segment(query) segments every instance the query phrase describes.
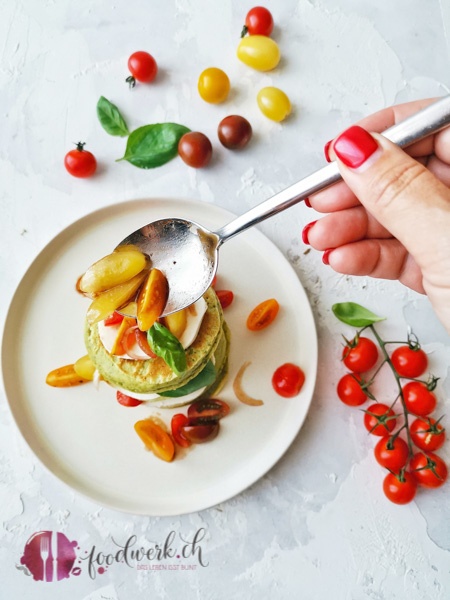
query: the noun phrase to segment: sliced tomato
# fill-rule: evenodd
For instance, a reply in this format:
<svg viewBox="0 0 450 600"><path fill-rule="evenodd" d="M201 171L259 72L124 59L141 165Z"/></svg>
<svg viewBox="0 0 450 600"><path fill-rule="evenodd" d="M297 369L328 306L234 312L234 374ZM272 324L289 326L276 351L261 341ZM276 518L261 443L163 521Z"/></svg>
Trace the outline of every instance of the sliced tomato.
<svg viewBox="0 0 450 600"><path fill-rule="evenodd" d="M221 305L222 309L226 309L233 302L234 296L233 292L230 290L217 290L216 293L217 296Z"/></svg>
<svg viewBox="0 0 450 600"><path fill-rule="evenodd" d="M119 324L123 321L124 317L124 316L116 311L114 311L111 315L104 320L104 325L106 326L110 326L114 325Z"/></svg>
<svg viewBox="0 0 450 600"><path fill-rule="evenodd" d="M167 462L171 462L175 455L175 446L171 437L162 427L151 418L149 418L137 422L134 426L136 432L147 448L153 452L157 457Z"/></svg>
<svg viewBox="0 0 450 600"><path fill-rule="evenodd" d="M192 442L188 439L183 436L181 432L181 428L187 425L189 420L185 414L179 413L174 415L173 416L171 422L171 429L172 435L176 443L180 446L186 448L190 446Z"/></svg>
<svg viewBox="0 0 450 600"><path fill-rule="evenodd" d="M151 358L156 358L157 355L152 351L149 345L146 334L138 328L134 330L136 340L141 350Z"/></svg>
<svg viewBox="0 0 450 600"><path fill-rule="evenodd" d="M201 424L196 423L196 420L188 419L188 424L180 428L180 431L183 436L193 443L202 443L207 442L215 438L218 434L220 425L218 421L213 421L209 423Z"/></svg>
<svg viewBox="0 0 450 600"><path fill-rule="evenodd" d="M119 403L120 404L127 407L135 407L143 403L141 401L131 397L120 391L116 391L116 398Z"/></svg>
<svg viewBox="0 0 450 600"><path fill-rule="evenodd" d="M191 421L191 424L203 424L217 421L229 414L230 410L230 406L222 400L212 398L206 399L198 400L191 404L188 409L188 416Z"/></svg>
<svg viewBox="0 0 450 600"><path fill-rule="evenodd" d="M253 309L247 319L247 328L252 331L258 331L263 329L270 325L275 319L279 310L279 304L277 300L272 298L262 302Z"/></svg>

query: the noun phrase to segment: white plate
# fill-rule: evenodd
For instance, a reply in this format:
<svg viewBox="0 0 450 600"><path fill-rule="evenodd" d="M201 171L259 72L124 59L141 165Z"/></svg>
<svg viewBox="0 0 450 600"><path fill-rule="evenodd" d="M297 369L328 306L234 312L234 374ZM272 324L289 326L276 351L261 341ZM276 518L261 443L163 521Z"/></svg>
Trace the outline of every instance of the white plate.
<svg viewBox="0 0 450 600"><path fill-rule="evenodd" d="M136 421L151 414L161 416L168 425L172 415L185 409L155 409L145 403L135 408L125 408L116 402L114 391L105 385L98 390L90 383L73 388L51 388L44 382L47 373L84 355L83 324L89 301L75 292L75 282L88 266L106 254L128 233L153 220L174 216L192 219L213 229L227 223L234 215L214 206L186 200L152 199L126 202L101 209L77 221L63 231L44 248L23 277L12 301L5 326L2 348L2 367L5 390L13 416L24 438L36 456L53 474L72 488L99 504L130 513L155 516L174 515L198 511L225 501L254 483L277 462L295 438L305 418L313 395L317 366L317 339L314 321L307 297L294 271L279 250L257 230L252 229L231 240L221 250L217 288L234 290L236 300L224 313L232 334L229 381L219 397L231 404L232 412L222 421L220 434L213 442L193 446L172 463L163 462L145 450L133 427ZM284 362L296 362L306 373L306 381L300 395L289 399L280 397L272 389L271 378L275 369ZM246 317L255 304L274 296L282 306L277 319L269 328L256 333L246 330ZM233 394L232 381L240 365L247 360L253 361L244 378L244 387L249 394L264 400L264 406L252 407L240 403Z"/></svg>

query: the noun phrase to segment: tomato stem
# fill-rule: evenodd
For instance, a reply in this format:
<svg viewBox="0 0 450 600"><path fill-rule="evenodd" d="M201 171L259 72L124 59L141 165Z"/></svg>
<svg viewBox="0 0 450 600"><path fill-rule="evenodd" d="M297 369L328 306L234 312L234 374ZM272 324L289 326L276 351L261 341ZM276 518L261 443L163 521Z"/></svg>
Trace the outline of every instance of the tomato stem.
<svg viewBox="0 0 450 600"><path fill-rule="evenodd" d="M136 83L136 78L131 75L127 77L125 81L129 84L129 88L131 89L135 87Z"/></svg>

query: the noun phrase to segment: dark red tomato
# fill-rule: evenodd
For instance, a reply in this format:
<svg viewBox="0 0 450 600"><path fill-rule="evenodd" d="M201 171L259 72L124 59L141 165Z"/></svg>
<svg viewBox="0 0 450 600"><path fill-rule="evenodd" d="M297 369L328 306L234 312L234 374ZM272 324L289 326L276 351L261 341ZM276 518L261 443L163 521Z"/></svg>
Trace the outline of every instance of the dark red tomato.
<svg viewBox="0 0 450 600"><path fill-rule="evenodd" d="M194 401L188 408L188 416L190 420L190 424L203 424L206 422L215 422L228 415L230 411L230 408L228 404L221 400L213 398Z"/></svg>
<svg viewBox="0 0 450 600"><path fill-rule="evenodd" d="M75 149L70 151L65 155L64 164L67 171L73 176L79 178L87 178L91 176L95 173L97 166L97 162L95 156L90 152L84 149L85 143L78 142Z"/></svg>
<svg viewBox="0 0 450 600"><path fill-rule="evenodd" d="M376 403L369 406L364 416L364 424L369 433L378 436L384 436L392 432L396 424L396 420L394 412L387 405L380 403Z"/></svg>
<svg viewBox="0 0 450 600"><path fill-rule="evenodd" d="M378 358L378 349L374 342L368 338L362 337L358 337L352 341L350 346L346 346L343 351L342 359L346 367L353 372L360 373L370 370L375 364Z"/></svg>
<svg viewBox="0 0 450 600"><path fill-rule="evenodd" d="M442 447L446 438L445 430L434 418L419 418L410 423L410 432L413 443L420 449L426 452L433 452Z"/></svg>
<svg viewBox="0 0 450 600"><path fill-rule="evenodd" d="M427 356L423 350L419 348L412 348L408 346L401 346L394 351L391 357L392 364L399 375L408 378L417 378L425 372L428 366L428 361Z"/></svg>
<svg viewBox="0 0 450 600"><path fill-rule="evenodd" d="M276 369L272 378L272 385L277 394L283 397L293 397L299 394L305 381L305 376L303 371L296 365L292 363L285 363Z"/></svg>
<svg viewBox="0 0 450 600"><path fill-rule="evenodd" d="M229 290L217 290L216 293L218 297L220 303L222 307L222 309L226 309L233 302L234 296L233 292Z"/></svg>
<svg viewBox="0 0 450 600"><path fill-rule="evenodd" d="M178 152L183 161L188 165L195 168L201 168L208 165L212 156L212 146L208 137L200 132L188 132L181 137L178 146Z"/></svg>
<svg viewBox="0 0 450 600"><path fill-rule="evenodd" d="M192 420L188 419L188 424L181 427L180 430L181 435L193 443L202 443L207 442L215 438L218 434L220 425L218 421L213 421L209 423L200 424L196 424L194 419L194 424L190 424Z"/></svg>
<svg viewBox="0 0 450 600"><path fill-rule="evenodd" d="M246 146L252 137L252 128L249 122L244 117L237 115L231 115L226 117L219 123L218 130L218 136L220 141L223 146L229 149L240 149Z"/></svg>
<svg viewBox="0 0 450 600"><path fill-rule="evenodd" d="M418 484L425 487L436 488L441 486L446 480L448 476L448 470L446 465L442 459L437 455L433 453L426 454L419 452L412 457L410 464L410 468Z"/></svg>
<svg viewBox="0 0 450 600"><path fill-rule="evenodd" d="M375 458L379 464L394 473L399 473L402 468L406 465L409 455L409 449L407 443L402 438L398 437L394 439L390 436L386 435L381 438L376 445L374 451Z"/></svg>
<svg viewBox="0 0 450 600"><path fill-rule="evenodd" d="M173 415L171 422L171 429L172 435L176 443L180 446L186 448L191 445L191 441L184 437L181 432L181 428L187 425L189 420L184 414L180 413Z"/></svg>
<svg viewBox="0 0 450 600"><path fill-rule="evenodd" d="M123 315L115 311L103 321L105 326L110 326L119 324L123 321L124 317Z"/></svg>
<svg viewBox="0 0 450 600"><path fill-rule="evenodd" d="M253 8L246 14L245 25L241 35L242 38L245 34L269 36L272 33L274 24L272 15L269 10L264 7L258 6Z"/></svg>
<svg viewBox="0 0 450 600"><path fill-rule="evenodd" d="M339 380L337 387L337 392L338 396L343 403L350 406L358 406L363 404L369 398L361 386L362 381L360 375L356 374L346 374Z"/></svg>
<svg viewBox="0 0 450 600"><path fill-rule="evenodd" d="M143 403L142 402L123 393L117 390L116 394L116 398L119 403L124 406L129 407L134 407L138 406Z"/></svg>
<svg viewBox="0 0 450 600"><path fill-rule="evenodd" d="M428 390L426 384L416 381L411 381L402 387L405 405L408 411L418 416L426 416L431 413L435 409L437 401L436 396Z"/></svg>
<svg viewBox="0 0 450 600"><path fill-rule="evenodd" d="M133 330L136 341L141 350L151 358L156 358L157 355L152 351L149 345L147 338L146 333L142 331L138 328Z"/></svg>
<svg viewBox="0 0 450 600"><path fill-rule="evenodd" d="M158 70L157 64L154 58L148 53L144 51L137 51L130 56L128 60L128 68L131 74L132 75L125 80L129 83L130 87L134 87L136 80L141 82L148 83L154 80L157 74Z"/></svg>
<svg viewBox="0 0 450 600"><path fill-rule="evenodd" d="M415 496L417 488L417 484L413 475L406 471L401 477L397 475L390 473L385 477L383 484L383 490L387 498L393 503L402 505L410 502Z"/></svg>

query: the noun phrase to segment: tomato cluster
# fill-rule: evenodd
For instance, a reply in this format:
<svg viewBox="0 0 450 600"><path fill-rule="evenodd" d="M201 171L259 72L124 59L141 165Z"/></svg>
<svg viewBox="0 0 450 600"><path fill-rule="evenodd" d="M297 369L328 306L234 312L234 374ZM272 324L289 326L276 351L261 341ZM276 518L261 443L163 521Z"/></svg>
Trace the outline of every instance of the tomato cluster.
<svg viewBox="0 0 450 600"><path fill-rule="evenodd" d="M416 494L417 486L430 487L439 487L446 481L448 473L446 463L434 452L445 443L445 431L439 421L429 416L435 409L437 401L434 391L438 379L431 377L426 381L417 379L423 375L428 366L427 356L418 343L410 337L407 343L400 345L390 355L385 347L391 342L382 341L372 325L370 326L382 351L383 361L369 379L366 373L376 366L379 358L378 347L371 339L360 335L362 331L358 332L352 341L347 342L342 354L342 361L349 370L338 382L337 393L342 402L351 406L362 406L369 398L374 401L364 411L364 424L369 433L380 438L374 449L376 461L389 472L384 479L383 490L387 498L398 505L410 502ZM382 364L389 364L398 385L398 396L390 405L376 401L370 389Z"/></svg>

